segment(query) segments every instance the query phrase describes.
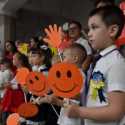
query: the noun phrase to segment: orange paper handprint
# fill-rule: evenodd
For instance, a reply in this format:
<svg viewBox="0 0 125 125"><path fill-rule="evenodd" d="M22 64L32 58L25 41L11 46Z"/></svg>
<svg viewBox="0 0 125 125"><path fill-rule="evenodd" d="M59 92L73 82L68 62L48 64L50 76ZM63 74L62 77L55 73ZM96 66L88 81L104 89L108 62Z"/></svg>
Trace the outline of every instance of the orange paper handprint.
<svg viewBox="0 0 125 125"><path fill-rule="evenodd" d="M20 117L18 113L14 113L10 115L9 115L7 119L7 125L21 125L19 124L20 118Z"/></svg>
<svg viewBox="0 0 125 125"><path fill-rule="evenodd" d="M58 48L61 42L61 27L57 27L57 26L55 23L53 27L52 28L52 24L51 26L50 24L48 29L46 28L45 27L45 32L47 36L47 37L43 39L43 40L52 46L56 48Z"/></svg>

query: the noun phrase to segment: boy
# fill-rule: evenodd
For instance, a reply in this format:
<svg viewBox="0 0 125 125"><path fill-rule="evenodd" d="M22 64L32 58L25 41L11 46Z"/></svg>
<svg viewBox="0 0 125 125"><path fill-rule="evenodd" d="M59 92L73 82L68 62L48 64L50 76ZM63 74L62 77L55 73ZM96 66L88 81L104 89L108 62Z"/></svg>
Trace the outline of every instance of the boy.
<svg viewBox="0 0 125 125"><path fill-rule="evenodd" d="M81 30L82 32L82 26L79 22L75 21L71 21L70 23L69 21L68 29L69 37L72 42L73 43L77 43L83 46L85 49L87 53L87 57L82 66L83 70L86 72L88 69L90 62L91 64L92 54L92 50L90 46L91 45L89 45L87 40L83 38L82 37Z"/></svg>
<svg viewBox="0 0 125 125"><path fill-rule="evenodd" d="M66 107L63 107L68 100L69 104L73 104L78 105L80 102L80 97L79 95L71 99L68 99L64 98L64 100L58 98L53 95L49 95L51 96L48 96L48 103L56 104L57 105L62 107L61 110L60 115L58 120L58 124L61 125L79 125L81 124L80 119L75 118L73 119L68 118L65 114L66 110ZM73 44L69 47L64 50L63 57L63 62L71 63L77 65L77 66L81 71L85 79L84 73L82 71L82 65L85 60L87 56L86 50L85 49L82 45L75 43ZM81 92L83 89L82 87Z"/></svg>
<svg viewBox="0 0 125 125"><path fill-rule="evenodd" d="M124 78L125 70L125 61L116 48L114 44L115 40L117 39L121 32L124 25L125 19L125 18L122 12L118 7L114 6L104 6L106 7L101 7L94 10L90 13L88 24L89 26L89 30L88 34L90 42L91 46L92 45L93 49L98 50L102 57L97 61L94 69L92 73L91 78L89 85L89 91L87 97L87 102L86 107L73 106L69 106L67 113L67 115L71 118L77 117L78 118L86 119L85 121L85 125L120 125L121 121L125 115L125 76Z"/></svg>

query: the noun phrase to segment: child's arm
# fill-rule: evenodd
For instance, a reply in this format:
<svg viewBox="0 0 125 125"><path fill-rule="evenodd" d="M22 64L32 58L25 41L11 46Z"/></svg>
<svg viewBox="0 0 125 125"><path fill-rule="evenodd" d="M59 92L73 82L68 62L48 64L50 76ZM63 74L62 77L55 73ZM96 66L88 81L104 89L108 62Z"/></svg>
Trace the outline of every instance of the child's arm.
<svg viewBox="0 0 125 125"><path fill-rule="evenodd" d="M57 97L52 94L50 95L46 95L43 97L41 97L36 100L37 102L37 104L47 103L52 104L54 104L58 106L63 106L64 103L63 100Z"/></svg>
<svg viewBox="0 0 125 125"><path fill-rule="evenodd" d="M108 100L109 104L107 106L99 107L85 107L73 106L69 106L69 108L67 110L67 115L70 117L77 117L85 119L90 119L98 121L102 121L106 122L111 121L117 121L121 119L125 114L125 93L123 92L113 91L115 92L110 92L108 95Z"/></svg>
<svg viewBox="0 0 125 125"><path fill-rule="evenodd" d="M60 98L55 96L54 94L50 94L52 95L48 95L48 103L55 104L55 105L63 107L64 106L64 102L63 99Z"/></svg>

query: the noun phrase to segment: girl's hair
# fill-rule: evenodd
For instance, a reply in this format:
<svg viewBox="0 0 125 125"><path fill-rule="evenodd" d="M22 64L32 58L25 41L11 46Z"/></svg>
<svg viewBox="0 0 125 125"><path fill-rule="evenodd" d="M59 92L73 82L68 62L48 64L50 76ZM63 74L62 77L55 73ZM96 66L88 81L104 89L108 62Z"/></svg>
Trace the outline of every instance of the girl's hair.
<svg viewBox="0 0 125 125"><path fill-rule="evenodd" d="M52 54L49 48L45 49L32 49L29 51L33 54L38 54L41 58L43 55L44 59L43 62L49 69L51 66L51 64Z"/></svg>
<svg viewBox="0 0 125 125"><path fill-rule="evenodd" d="M31 69L30 65L28 61L28 57L24 55L19 52L14 53L18 56L17 57L21 63L21 65L29 69L30 71Z"/></svg>
<svg viewBox="0 0 125 125"><path fill-rule="evenodd" d="M17 51L17 49L13 41L8 41L10 40L6 41L5 40L5 44L6 46L6 43L10 43L12 48L11 47L11 52L14 53L18 52ZM5 51L6 51L6 47L5 46Z"/></svg>
<svg viewBox="0 0 125 125"><path fill-rule="evenodd" d="M38 38L39 37L31 37L29 43L31 43L31 39L34 39L32 40L36 43L36 47L35 48L38 48L39 50L41 43ZM33 47L33 48L34 48L34 47Z"/></svg>

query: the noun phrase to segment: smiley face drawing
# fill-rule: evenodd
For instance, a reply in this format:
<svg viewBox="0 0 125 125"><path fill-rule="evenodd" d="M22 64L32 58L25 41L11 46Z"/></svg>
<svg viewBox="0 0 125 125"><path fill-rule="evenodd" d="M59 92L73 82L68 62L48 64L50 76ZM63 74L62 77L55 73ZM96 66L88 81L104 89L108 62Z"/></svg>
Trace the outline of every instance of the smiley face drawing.
<svg viewBox="0 0 125 125"><path fill-rule="evenodd" d="M40 72L30 72L27 77L26 81L26 85L29 91L34 95L39 96L43 96L47 91L48 90L47 81L46 77Z"/></svg>
<svg viewBox="0 0 125 125"><path fill-rule="evenodd" d="M78 94L79 94L83 84L83 77L80 71L77 67L76 65L68 63L60 63L53 65L53 67L49 70L48 77L48 83L56 96L64 97L65 98L69 98L73 97Z"/></svg>
<svg viewBox="0 0 125 125"><path fill-rule="evenodd" d="M19 106L17 111L19 114L21 116L25 118L27 118L35 116L38 112L38 107L35 105L29 102L30 103L23 103Z"/></svg>

